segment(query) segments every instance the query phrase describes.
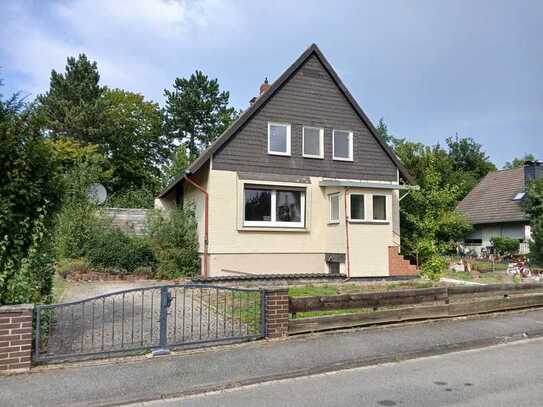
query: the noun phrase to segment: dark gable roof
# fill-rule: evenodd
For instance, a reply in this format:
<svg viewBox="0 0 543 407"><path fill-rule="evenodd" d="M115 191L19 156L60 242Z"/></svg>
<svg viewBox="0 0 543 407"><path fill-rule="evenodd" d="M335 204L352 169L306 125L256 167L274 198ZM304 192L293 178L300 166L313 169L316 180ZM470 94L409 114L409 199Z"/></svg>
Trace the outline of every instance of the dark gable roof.
<svg viewBox="0 0 543 407"><path fill-rule="evenodd" d="M213 154L231 138L271 98L280 89L285 85L288 81L309 58L314 55L318 58L358 115L387 154L399 169L401 177L411 184L416 184L411 176L401 163L392 150L377 132L374 126L353 97L322 53L316 44L312 44L271 86L265 93L256 99L255 103L248 108L225 132L206 149L203 153L188 169L185 173L192 174L196 172L211 158ZM186 174L179 174L157 197L161 197L170 191Z"/></svg>
<svg viewBox="0 0 543 407"><path fill-rule="evenodd" d="M521 201L512 201L516 194L525 191L524 169L522 167L513 169L488 173L458 205L458 210L465 215L472 224L498 223L507 222L525 221L527 219L522 207Z"/></svg>

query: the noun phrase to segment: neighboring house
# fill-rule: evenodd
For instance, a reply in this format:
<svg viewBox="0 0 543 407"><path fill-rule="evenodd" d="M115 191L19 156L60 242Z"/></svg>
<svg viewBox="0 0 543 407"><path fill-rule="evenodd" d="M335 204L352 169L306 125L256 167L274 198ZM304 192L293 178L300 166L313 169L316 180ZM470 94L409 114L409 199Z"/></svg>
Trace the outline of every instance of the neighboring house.
<svg viewBox="0 0 543 407"><path fill-rule="evenodd" d="M417 270L400 256L399 190L412 188L410 176L370 122L316 45L311 45L272 85L262 84L259 97L253 98L250 107L182 174L157 197L155 207L172 208L179 204L194 204L197 219L204 276L224 276L305 273L339 273L354 277L382 277L415 274Z"/></svg>
<svg viewBox="0 0 543 407"><path fill-rule="evenodd" d="M533 162L527 161L523 167L488 173L459 204L458 210L466 216L475 229L465 238L464 242L468 249L474 250L479 255L483 249L492 247L491 239L496 236L513 238L520 241L520 253L525 254L529 251L530 227L522 203L526 192L526 188L529 182L543 175L543 167L539 161Z"/></svg>

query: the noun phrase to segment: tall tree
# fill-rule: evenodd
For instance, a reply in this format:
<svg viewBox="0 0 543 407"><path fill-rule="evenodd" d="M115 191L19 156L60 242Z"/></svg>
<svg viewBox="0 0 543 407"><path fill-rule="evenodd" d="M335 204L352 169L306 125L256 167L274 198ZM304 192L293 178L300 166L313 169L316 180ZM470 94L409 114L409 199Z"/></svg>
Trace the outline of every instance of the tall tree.
<svg viewBox="0 0 543 407"><path fill-rule="evenodd" d="M524 200L525 209L530 221L532 237L530 243L530 257L533 262L540 266L543 266L543 178L538 178L529 184L526 197Z"/></svg>
<svg viewBox="0 0 543 407"><path fill-rule="evenodd" d="M64 74L52 70L48 92L37 97L38 111L44 124L44 129L51 138L72 138L81 142L96 144L104 144L102 133L103 116L105 107L101 97L105 90L99 83L100 76L96 62L91 62L84 53L76 57L68 57Z"/></svg>
<svg viewBox="0 0 543 407"><path fill-rule="evenodd" d="M449 175L450 182L458 185L460 189L460 193L459 198L461 199L486 175L490 172L496 170L496 166L491 162L489 158L483 150L481 145L471 138L465 138L456 136L447 138L446 141L448 148L448 154L451 160L452 167L452 171Z"/></svg>
<svg viewBox="0 0 543 407"><path fill-rule="evenodd" d="M532 154L527 154L523 157L519 158L515 158L510 162L506 162L504 165L503 169L511 169L520 167L524 165L525 161L535 161L536 159L534 155Z"/></svg>
<svg viewBox="0 0 543 407"><path fill-rule="evenodd" d="M177 139L187 150L191 161L198 157L199 153L217 138L232 122L238 116L238 112L233 108L228 106L229 102L229 92L220 90L218 79L210 79L200 71L197 71L188 78L176 78L173 85L173 90L165 90L166 104L166 126L171 138Z"/></svg>
<svg viewBox="0 0 543 407"><path fill-rule="evenodd" d="M142 95L118 89L105 91L102 96L105 102L104 121L102 131L106 144L102 146L105 153L110 162L111 178L108 183L113 191L120 192L137 189L145 187L156 193L160 185L161 174L160 167L164 165L171 153L172 145L170 138L163 131L163 119L162 112L157 103L146 101Z"/></svg>

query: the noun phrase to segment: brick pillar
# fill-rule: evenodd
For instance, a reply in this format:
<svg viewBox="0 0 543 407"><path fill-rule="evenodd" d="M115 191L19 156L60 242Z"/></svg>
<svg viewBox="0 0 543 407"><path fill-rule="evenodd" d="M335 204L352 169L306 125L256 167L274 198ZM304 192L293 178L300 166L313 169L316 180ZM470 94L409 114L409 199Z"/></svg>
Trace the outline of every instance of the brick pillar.
<svg viewBox="0 0 543 407"><path fill-rule="evenodd" d="M28 371L31 365L32 335L33 305L29 304L20 305L0 306L0 373L8 373Z"/></svg>
<svg viewBox="0 0 543 407"><path fill-rule="evenodd" d="M289 302L288 297L288 288L272 288L270 289L266 289L265 293L266 301L266 338L275 338L286 337L288 333Z"/></svg>

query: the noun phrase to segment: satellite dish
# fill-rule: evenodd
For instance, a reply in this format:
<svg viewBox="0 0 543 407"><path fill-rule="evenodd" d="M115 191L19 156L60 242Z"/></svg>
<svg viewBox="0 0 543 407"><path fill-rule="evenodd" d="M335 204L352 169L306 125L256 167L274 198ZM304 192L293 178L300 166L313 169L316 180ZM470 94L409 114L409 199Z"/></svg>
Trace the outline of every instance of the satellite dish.
<svg viewBox="0 0 543 407"><path fill-rule="evenodd" d="M89 199L93 200L95 203L100 204L104 203L107 197L107 191L105 187L101 184L99 183L94 183L89 186L89 187L87 191L87 196L88 194Z"/></svg>

